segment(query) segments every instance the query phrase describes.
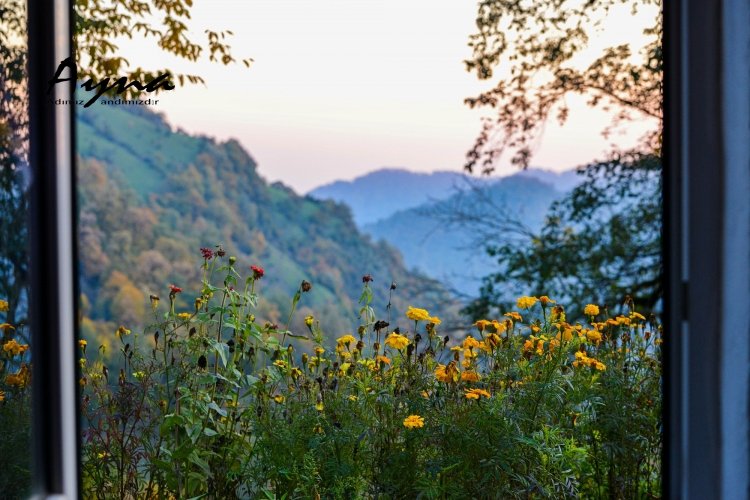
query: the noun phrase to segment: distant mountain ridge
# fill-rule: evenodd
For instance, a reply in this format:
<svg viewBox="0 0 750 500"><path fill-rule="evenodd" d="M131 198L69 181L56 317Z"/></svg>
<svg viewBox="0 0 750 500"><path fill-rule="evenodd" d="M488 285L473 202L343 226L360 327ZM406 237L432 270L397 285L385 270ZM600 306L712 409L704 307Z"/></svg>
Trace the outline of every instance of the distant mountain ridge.
<svg viewBox="0 0 750 500"><path fill-rule="evenodd" d="M486 246L504 236L502 232L507 231L509 236L516 236L511 231L523 227L534 232L541 227L551 203L563 196L564 192L556 189L553 185L531 176L515 175L485 185L476 184L443 200L437 200L412 208L394 213L389 217L364 226L363 230L377 240L383 240L398 248L403 255L406 265L419 272L423 272L440 279L460 295L472 297L477 295L483 277L496 270L497 264L487 255ZM503 229L502 220L509 220L508 229Z"/></svg>
<svg viewBox="0 0 750 500"><path fill-rule="evenodd" d="M382 168L348 181L337 181L320 186L308 192L308 196L322 200L332 200L346 205L351 209L354 220L360 228L388 217L399 211L417 207L429 202L446 199L470 185L489 185L507 177L518 176L536 179L549 184L559 191L566 192L580 182L580 178L573 170L558 172L534 168L507 176L474 176L456 171L439 171L430 173L416 172L401 168Z"/></svg>

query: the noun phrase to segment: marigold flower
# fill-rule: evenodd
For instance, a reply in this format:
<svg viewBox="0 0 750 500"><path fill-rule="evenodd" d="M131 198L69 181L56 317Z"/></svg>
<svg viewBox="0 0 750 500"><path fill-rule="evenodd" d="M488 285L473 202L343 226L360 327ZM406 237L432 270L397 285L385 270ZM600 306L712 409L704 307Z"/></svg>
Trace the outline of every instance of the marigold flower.
<svg viewBox="0 0 750 500"><path fill-rule="evenodd" d="M424 309L416 308L409 306L405 314L407 318L416 321L428 321L430 318L428 311Z"/></svg>
<svg viewBox="0 0 750 500"><path fill-rule="evenodd" d="M9 310L9 303L5 300L0 300L0 312L8 312Z"/></svg>
<svg viewBox="0 0 750 500"><path fill-rule="evenodd" d="M8 323L1 323L0 326L0 330L1 330L5 333L9 330L15 330L15 327L12 325Z"/></svg>
<svg viewBox="0 0 750 500"><path fill-rule="evenodd" d="M380 355L376 357L376 361L379 363L390 365L391 363L390 357L389 359L388 357L381 355Z"/></svg>
<svg viewBox="0 0 750 500"><path fill-rule="evenodd" d="M499 334L504 333L507 329L507 325L506 325L505 321L501 322L496 320L492 320L491 325L495 330L495 333Z"/></svg>
<svg viewBox="0 0 750 500"><path fill-rule="evenodd" d="M620 315L615 318L616 322L620 325L622 325L629 326L631 322L630 318L623 316Z"/></svg>
<svg viewBox="0 0 750 500"><path fill-rule="evenodd" d="M591 304L587 304L584 309L584 314L590 316L597 316L600 312L599 308L597 305Z"/></svg>
<svg viewBox="0 0 750 500"><path fill-rule="evenodd" d="M212 249L206 248L200 248L200 253L201 251L202 256L205 260L209 260L213 258L214 254Z"/></svg>
<svg viewBox="0 0 750 500"><path fill-rule="evenodd" d="M596 330L586 330L586 337L588 341L598 344L602 341L602 336L600 332Z"/></svg>
<svg viewBox="0 0 750 500"><path fill-rule="evenodd" d="M556 302L545 295L539 297L539 302L540 300L541 305L546 307L546 305L551 303L552 304L556 303Z"/></svg>
<svg viewBox="0 0 750 500"><path fill-rule="evenodd" d="M466 389L465 394L466 399L474 400L478 400L482 396L488 398L492 397L490 393L483 389L473 388L475 389Z"/></svg>
<svg viewBox="0 0 750 500"><path fill-rule="evenodd" d="M356 341L355 337L350 334L346 334L341 337L337 338L337 342L339 346L347 346L351 344L351 343L355 343Z"/></svg>
<svg viewBox="0 0 750 500"><path fill-rule="evenodd" d="M399 350L404 348L408 346L410 342L406 336L393 332L385 340L385 344L395 349Z"/></svg>
<svg viewBox="0 0 750 500"><path fill-rule="evenodd" d="M285 397L283 395L279 394L273 397L273 399L277 404L281 404L285 401Z"/></svg>
<svg viewBox="0 0 750 500"><path fill-rule="evenodd" d="M5 399L5 392L1 390L0 391L0 402L3 402Z"/></svg>
<svg viewBox="0 0 750 500"><path fill-rule="evenodd" d="M282 360L278 360L274 361L273 365L281 369L286 369L288 365L286 361Z"/></svg>
<svg viewBox="0 0 750 500"><path fill-rule="evenodd" d="M485 328L491 324L491 321L489 321L485 319L479 319L481 320L477 320L474 324L480 332L480 333L484 331Z"/></svg>
<svg viewBox="0 0 750 500"><path fill-rule="evenodd" d="M253 273L253 279L256 280L263 278L264 274L264 269L261 267L255 265L251 265L250 268Z"/></svg>
<svg viewBox="0 0 750 500"><path fill-rule="evenodd" d="M464 340L462 344L462 346L466 349L470 349L475 347L479 347L480 343L475 339L471 336L469 334Z"/></svg>
<svg viewBox="0 0 750 500"><path fill-rule="evenodd" d="M321 356L324 352L325 354L325 349L319 346L318 346L316 347L315 347L314 351L317 356Z"/></svg>
<svg viewBox="0 0 750 500"><path fill-rule="evenodd" d="M169 286L170 292L170 296L174 297L175 295L181 293L183 289L173 284L170 284Z"/></svg>
<svg viewBox="0 0 750 500"><path fill-rule="evenodd" d="M474 371L467 370L462 373L461 374L461 380L465 382L478 382L481 378L479 374Z"/></svg>
<svg viewBox="0 0 750 500"><path fill-rule="evenodd" d="M404 419L403 424L407 429L421 428L424 427L424 420L422 416L416 415L410 415Z"/></svg>
<svg viewBox="0 0 750 500"><path fill-rule="evenodd" d="M520 322L524 321L523 320L522 316L517 312L513 311L511 312L505 313L504 316L508 317L515 321Z"/></svg>
<svg viewBox="0 0 750 500"><path fill-rule="evenodd" d="M641 314L637 312L634 311L630 313L630 318L633 319L638 319L644 321L647 319Z"/></svg>
<svg viewBox="0 0 750 500"><path fill-rule="evenodd" d="M539 300L538 298L531 296L522 296L517 299L517 307L521 309L529 309L535 305Z"/></svg>
<svg viewBox="0 0 750 500"><path fill-rule="evenodd" d="M433 324L436 326L440 325L442 322L440 318L436 316L430 316L427 321L432 324Z"/></svg>
<svg viewBox="0 0 750 500"><path fill-rule="evenodd" d="M16 356L24 353L28 350L29 346L24 344L19 344L15 339L11 339L3 345L3 351L10 354L12 356Z"/></svg>
<svg viewBox="0 0 750 500"><path fill-rule="evenodd" d="M318 401L315 406L315 409L320 412L322 412L324 409L324 405L322 401Z"/></svg>
<svg viewBox="0 0 750 500"><path fill-rule="evenodd" d="M447 365L439 364L434 373L436 379L442 382L446 383L457 382L459 377L459 371L456 365L456 361L452 361Z"/></svg>
<svg viewBox="0 0 750 500"><path fill-rule="evenodd" d="M183 320L181 321L186 321L190 319L192 315L190 315L192 314L187 312L183 312L178 314L177 315L178 319Z"/></svg>

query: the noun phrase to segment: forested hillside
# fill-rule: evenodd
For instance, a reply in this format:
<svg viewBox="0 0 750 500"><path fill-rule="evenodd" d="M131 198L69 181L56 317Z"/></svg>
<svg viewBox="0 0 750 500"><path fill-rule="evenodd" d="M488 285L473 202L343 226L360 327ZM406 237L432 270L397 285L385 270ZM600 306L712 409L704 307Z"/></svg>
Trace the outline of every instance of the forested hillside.
<svg viewBox="0 0 750 500"><path fill-rule="evenodd" d="M393 302L393 316L398 318L408 305L399 298L406 297L444 315L455 307L441 286L426 277L407 272L398 253L384 243L374 243L359 233L346 206L299 196L281 184L268 185L257 173L255 160L235 141L221 142L172 130L162 117L144 109L94 106L78 113L81 286L85 335L107 338L121 322L130 327L142 325L150 310L149 297L154 294L166 299L169 284L195 283L201 269L195 264L200 248L221 245L228 255L235 255L241 264L263 266L267 272L261 283L265 299L259 306L264 320L284 324L290 308L289 298L304 278L313 283L313 291L305 296L298 309L296 324L314 307L325 333L336 336L355 327L363 274L373 274L376 314L384 317L391 280L398 282ZM185 289L177 308L192 310L193 290Z"/></svg>

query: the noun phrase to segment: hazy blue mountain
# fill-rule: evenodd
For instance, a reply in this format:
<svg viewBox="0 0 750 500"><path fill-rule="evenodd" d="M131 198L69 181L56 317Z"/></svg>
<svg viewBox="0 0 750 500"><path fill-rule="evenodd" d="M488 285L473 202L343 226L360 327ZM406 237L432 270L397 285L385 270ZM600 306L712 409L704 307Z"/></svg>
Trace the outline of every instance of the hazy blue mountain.
<svg viewBox="0 0 750 500"><path fill-rule="evenodd" d="M496 270L496 265L486 252L485 245L502 237L515 238L523 228L537 230L542 224L550 204L561 197L572 185L571 173L562 175L541 171L520 173L491 183L464 183L459 191L442 200L431 200L417 207L397 211L388 217L364 226L364 231L391 244L400 250L407 266L440 279L462 295L477 296L481 278Z"/></svg>
<svg viewBox="0 0 750 500"><path fill-rule="evenodd" d="M432 173L422 173L394 168L383 168L348 181L338 181L318 187L307 193L311 197L323 200L327 199L343 203L351 208L355 222L360 226L385 218L400 210L416 207L432 199L445 199L453 194L457 185L463 184L468 177L460 172L441 171Z"/></svg>
<svg viewBox="0 0 750 500"><path fill-rule="evenodd" d="M440 171L432 173L423 173L394 168L383 168L348 181L336 181L311 190L308 195L316 199L337 201L350 207L356 224L360 227L377 222L390 216L399 211L417 207L425 203L448 198L469 185L488 185L498 181L500 177L484 177L470 176L459 171ZM580 181L579 176L572 170L559 173L536 168L532 168L514 175L546 182L561 191L568 191Z"/></svg>

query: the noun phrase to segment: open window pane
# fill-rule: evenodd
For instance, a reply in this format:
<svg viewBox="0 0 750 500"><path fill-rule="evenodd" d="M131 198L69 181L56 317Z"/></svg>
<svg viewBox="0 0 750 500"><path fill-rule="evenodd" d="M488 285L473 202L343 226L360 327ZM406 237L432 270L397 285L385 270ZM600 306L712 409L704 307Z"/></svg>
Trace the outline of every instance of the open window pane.
<svg viewBox="0 0 750 500"><path fill-rule="evenodd" d="M59 104L76 107L81 320L79 344L83 491L102 498L185 497L307 497L528 496L633 497L658 495L661 488L661 83L661 18L657 2L533 2L527 11L498 2L436 6L434 2L339 2L273 3L149 4L150 13L119 1L107 26L96 23L101 2L76 2L79 91L75 101ZM121 77L124 83L104 93L105 84Z"/></svg>

